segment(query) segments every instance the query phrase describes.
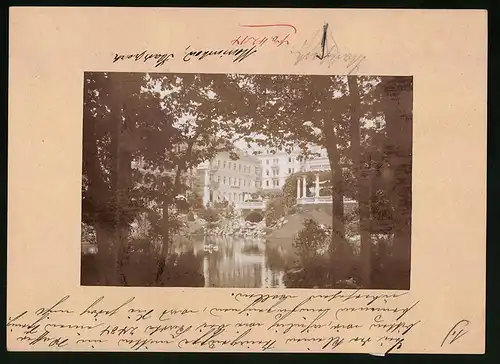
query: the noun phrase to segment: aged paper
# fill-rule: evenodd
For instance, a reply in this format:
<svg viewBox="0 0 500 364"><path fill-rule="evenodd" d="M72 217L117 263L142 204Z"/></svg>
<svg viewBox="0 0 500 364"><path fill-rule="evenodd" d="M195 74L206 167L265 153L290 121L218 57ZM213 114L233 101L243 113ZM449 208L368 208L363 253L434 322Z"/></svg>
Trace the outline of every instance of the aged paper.
<svg viewBox="0 0 500 364"><path fill-rule="evenodd" d="M14 351L197 351L387 353L485 353L486 104L487 16L486 11L414 10L99 8L26 8L10 10L8 267L7 306L7 348Z"/></svg>

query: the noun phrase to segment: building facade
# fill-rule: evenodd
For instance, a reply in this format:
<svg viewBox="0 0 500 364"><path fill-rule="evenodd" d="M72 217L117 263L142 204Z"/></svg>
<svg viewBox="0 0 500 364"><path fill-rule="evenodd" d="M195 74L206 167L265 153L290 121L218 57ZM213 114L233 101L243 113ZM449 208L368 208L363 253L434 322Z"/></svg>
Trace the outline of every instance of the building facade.
<svg viewBox="0 0 500 364"><path fill-rule="evenodd" d="M271 153L267 152L259 155L258 157L262 170L262 190L274 190L281 189L285 182L288 176L300 171L303 165L303 161L300 158L300 153L296 152L289 154L285 152Z"/></svg>
<svg viewBox="0 0 500 364"><path fill-rule="evenodd" d="M282 151L275 153L271 153L267 151L257 157L261 163L262 169L262 190L278 190L282 188L287 178L291 175L301 172L322 171L330 169L329 161L326 150L316 147L310 150L318 155L307 157L303 157L301 151L298 149L290 153Z"/></svg>
<svg viewBox="0 0 500 364"><path fill-rule="evenodd" d="M261 180L262 170L259 160L255 157L241 150L235 150L239 157L237 160L233 160L228 152L219 153L213 160L203 163L198 166L199 179L200 183L203 187L203 201L205 205L211 202L220 202L227 201L233 203L243 202L250 198L251 194L257 192L261 187Z"/></svg>

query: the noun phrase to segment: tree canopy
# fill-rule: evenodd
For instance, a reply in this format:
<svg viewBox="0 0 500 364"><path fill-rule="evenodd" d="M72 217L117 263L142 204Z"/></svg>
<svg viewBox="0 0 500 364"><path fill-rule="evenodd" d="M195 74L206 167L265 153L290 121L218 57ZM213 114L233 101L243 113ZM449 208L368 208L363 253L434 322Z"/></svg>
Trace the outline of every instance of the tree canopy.
<svg viewBox="0 0 500 364"><path fill-rule="evenodd" d="M328 180L332 198L332 251L346 244L343 197L355 198L360 204L360 223L367 232L388 231L395 233L400 256L409 259L409 239L411 208L411 157L412 79L407 77L293 75L180 74L86 72L84 83L82 211L82 220L96 228L100 254L115 262L115 267L119 267L126 252L126 236L132 220L140 213L148 214L154 234L163 240L158 273L160 279L172 235L180 227L176 208L177 198L190 187L183 175L204 162L210 162L218 153L228 152L232 159L238 159L237 144L250 148L256 153L265 148L271 152L299 150L303 157L314 157L318 148L325 149L331 170L321 176L321 180ZM291 175L284 186L286 205L293 204L296 193L296 182ZM369 233L364 239L370 246ZM121 230L125 235L112 235Z"/></svg>

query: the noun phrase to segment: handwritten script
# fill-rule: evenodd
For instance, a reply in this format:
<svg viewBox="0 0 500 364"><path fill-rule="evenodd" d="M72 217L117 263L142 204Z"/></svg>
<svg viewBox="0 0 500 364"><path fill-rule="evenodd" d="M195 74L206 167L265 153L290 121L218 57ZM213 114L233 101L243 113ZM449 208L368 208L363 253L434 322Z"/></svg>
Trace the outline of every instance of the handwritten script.
<svg viewBox="0 0 500 364"><path fill-rule="evenodd" d="M209 59L230 59L234 63L240 63L255 54L264 51L267 57L272 54L273 49L284 49L291 54L291 59L293 66L306 62L311 64L325 66L329 68L335 67L335 72L351 74L359 70L362 63L367 57L363 54L348 52L340 47L326 23L307 39L299 42L297 38L299 32L295 24L277 23L255 24L238 24L238 33L228 36L228 43L221 47L211 48L198 47L193 45L189 45L179 52L172 52L156 53L145 50L134 53L113 53L112 63L126 62L140 62L148 64L154 64L155 69L168 63L179 59L182 63L201 61Z"/></svg>
<svg viewBox="0 0 500 364"><path fill-rule="evenodd" d="M39 350L97 350L101 349L167 351L193 350L210 351L288 351L301 350L334 352L359 351L386 353L399 351L418 329L422 322L413 318L417 315L409 313L418 309L419 301L409 301L405 299L406 292L375 294L367 294L360 291L335 291L331 294L303 296L281 294L231 293L227 304L186 307L171 307L168 302L146 305L134 296L119 300L102 296L85 303L68 295L30 311L22 310L8 313L7 330L9 339L24 347Z"/></svg>
<svg viewBox="0 0 500 364"><path fill-rule="evenodd" d="M335 66L345 70L347 74L351 74L359 70L362 63L367 57L363 54L347 52L339 46L333 35L329 30L328 24L325 24L322 29L318 29L311 37L303 42L300 47L296 47L289 52L295 57L294 66L307 61L314 62L321 65L325 65L330 68Z"/></svg>

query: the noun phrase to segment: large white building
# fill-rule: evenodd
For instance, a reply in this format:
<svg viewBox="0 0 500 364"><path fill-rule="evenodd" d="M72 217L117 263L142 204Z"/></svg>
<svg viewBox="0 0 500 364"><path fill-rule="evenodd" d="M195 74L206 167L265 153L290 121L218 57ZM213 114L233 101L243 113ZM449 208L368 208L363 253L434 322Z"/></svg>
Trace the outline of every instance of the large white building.
<svg viewBox="0 0 500 364"><path fill-rule="evenodd" d="M317 147L310 150L316 155L305 158L299 149L290 153L282 151L274 153L270 151L264 151L255 156L241 150L236 150L239 160L232 160L228 152L220 153L212 160L198 165L200 191L203 196L203 201L205 205L210 202L228 201L234 203L241 203L249 199L251 195L261 189L265 191L280 190L289 176L299 172L318 172L331 169L326 151Z"/></svg>
<svg viewBox="0 0 500 364"><path fill-rule="evenodd" d="M282 188L287 178L295 173L303 172L329 170L330 166L326 150L317 147L310 150L319 155L311 156L306 159L298 149L289 154L283 151L273 153L267 152L257 155L262 167L262 188L265 190L274 190Z"/></svg>
<svg viewBox="0 0 500 364"><path fill-rule="evenodd" d="M205 205L210 202L218 202L227 201L235 203L244 202L253 193L257 192L261 187L261 165L259 160L255 157L241 150L235 150L239 157L237 160L233 160L228 152L219 153L213 160L202 163L198 167L200 185L203 189L203 201Z"/></svg>

